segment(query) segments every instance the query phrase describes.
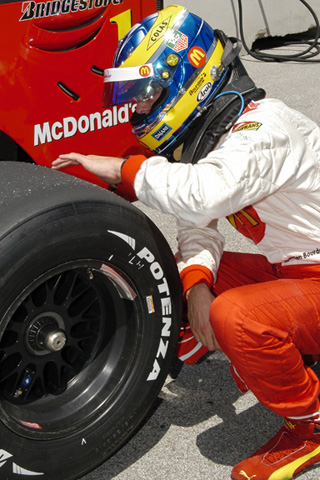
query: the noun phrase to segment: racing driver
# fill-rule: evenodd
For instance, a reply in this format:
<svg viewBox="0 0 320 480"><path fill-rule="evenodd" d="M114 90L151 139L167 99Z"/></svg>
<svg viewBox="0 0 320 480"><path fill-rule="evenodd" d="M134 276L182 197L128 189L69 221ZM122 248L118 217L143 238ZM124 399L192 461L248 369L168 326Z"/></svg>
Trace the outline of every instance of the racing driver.
<svg viewBox="0 0 320 480"><path fill-rule="evenodd" d="M320 129L313 121L277 100L265 98L265 92L255 86L239 59L239 42L216 30L181 6L173 5L136 24L119 43L112 68L105 70L104 106L136 102L136 109L131 119L134 134L151 156L135 155L126 159L73 153L62 155L52 163L55 170L78 163L111 185L122 184L132 196L150 206L175 216L178 224L178 245L177 260L188 308L188 318L194 338L193 347L179 356L191 363L207 350L222 350L230 358L232 375L241 391L251 390L261 403L283 419L283 426L268 443L233 468L231 475L234 480L288 480L320 460L319 379L306 360L320 355ZM223 251L223 238L217 228L217 222L225 216L234 227L258 246L261 255ZM180 161L173 160L176 148L184 145Z"/></svg>

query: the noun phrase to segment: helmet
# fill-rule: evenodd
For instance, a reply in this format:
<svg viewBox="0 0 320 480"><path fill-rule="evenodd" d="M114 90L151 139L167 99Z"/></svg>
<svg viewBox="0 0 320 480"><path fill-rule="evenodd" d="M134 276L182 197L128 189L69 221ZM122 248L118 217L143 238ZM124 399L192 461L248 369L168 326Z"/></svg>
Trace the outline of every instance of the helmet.
<svg viewBox="0 0 320 480"><path fill-rule="evenodd" d="M215 31L204 21L181 6L172 5L148 17L133 27L120 41L113 60L113 67L104 71L105 88L103 102L104 107L132 102L142 102L156 98L151 111L145 114L134 113L130 121L133 126L133 132L141 144L156 154L170 153L183 141L191 124L203 112L227 81L231 63L240 51L219 31Z"/></svg>

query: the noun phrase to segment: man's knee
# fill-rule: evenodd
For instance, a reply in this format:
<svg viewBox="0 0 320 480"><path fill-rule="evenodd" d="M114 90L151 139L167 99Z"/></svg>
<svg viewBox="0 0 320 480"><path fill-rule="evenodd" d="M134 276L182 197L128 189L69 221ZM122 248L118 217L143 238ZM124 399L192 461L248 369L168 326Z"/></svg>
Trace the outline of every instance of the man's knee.
<svg viewBox="0 0 320 480"><path fill-rule="evenodd" d="M232 351L240 353L249 348L251 351L256 350L260 350L278 342L283 343L287 343L289 333L285 326L279 323L277 316L279 315L278 304L273 305L257 295L253 295L251 289L247 287L239 287L227 291L215 298L210 309L210 321L217 340L222 349L227 353Z"/></svg>
<svg viewBox="0 0 320 480"><path fill-rule="evenodd" d="M246 310L244 298L239 291L242 288L235 288L227 291L215 298L210 309L210 321L217 340L222 349L225 350L226 343L230 348L230 344L235 342L238 343L240 330Z"/></svg>

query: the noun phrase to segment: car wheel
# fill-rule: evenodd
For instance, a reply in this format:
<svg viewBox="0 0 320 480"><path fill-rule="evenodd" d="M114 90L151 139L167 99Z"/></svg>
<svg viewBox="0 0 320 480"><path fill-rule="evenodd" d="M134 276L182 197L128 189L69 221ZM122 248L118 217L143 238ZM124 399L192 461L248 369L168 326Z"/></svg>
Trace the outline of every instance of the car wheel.
<svg viewBox="0 0 320 480"><path fill-rule="evenodd" d="M179 279L174 259L166 240L152 222L135 207L114 194L62 173L33 165L4 162L0 164L1 203L0 246L0 477L9 480L20 478L54 480L69 480L78 478L99 465L121 447L131 436L146 415L159 392L166 377L176 348L181 312L181 295Z"/></svg>

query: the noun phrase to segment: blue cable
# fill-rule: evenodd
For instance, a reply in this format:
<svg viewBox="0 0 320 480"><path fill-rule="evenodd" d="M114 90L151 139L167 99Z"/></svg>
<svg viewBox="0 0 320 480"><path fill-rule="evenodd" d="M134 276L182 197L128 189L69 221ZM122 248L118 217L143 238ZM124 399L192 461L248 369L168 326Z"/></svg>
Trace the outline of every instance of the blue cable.
<svg viewBox="0 0 320 480"><path fill-rule="evenodd" d="M237 115L239 117L241 114L244 108L244 99L242 94L236 91L225 91L227 92L223 92L214 97L214 101L215 100L222 96L230 94L234 94L238 96L240 98L241 102L241 106L239 111Z"/></svg>

